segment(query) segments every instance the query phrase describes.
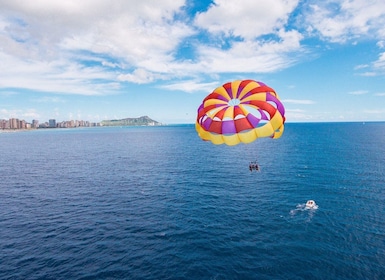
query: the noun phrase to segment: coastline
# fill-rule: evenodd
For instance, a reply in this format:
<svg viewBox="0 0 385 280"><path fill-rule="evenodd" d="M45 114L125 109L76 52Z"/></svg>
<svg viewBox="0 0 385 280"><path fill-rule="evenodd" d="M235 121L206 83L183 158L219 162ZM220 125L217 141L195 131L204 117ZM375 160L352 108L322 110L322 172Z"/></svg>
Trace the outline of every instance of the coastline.
<svg viewBox="0 0 385 280"><path fill-rule="evenodd" d="M33 128L29 129L0 129L0 133L14 133L21 132L34 131L38 130L35 128L31 129Z"/></svg>

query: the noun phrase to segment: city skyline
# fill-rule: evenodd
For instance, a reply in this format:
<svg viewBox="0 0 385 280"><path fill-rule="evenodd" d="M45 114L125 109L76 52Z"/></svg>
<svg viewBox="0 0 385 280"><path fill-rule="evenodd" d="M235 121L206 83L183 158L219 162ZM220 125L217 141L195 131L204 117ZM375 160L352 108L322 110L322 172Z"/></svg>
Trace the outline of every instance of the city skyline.
<svg viewBox="0 0 385 280"><path fill-rule="evenodd" d="M128 118L120 119L104 120L100 122L93 122L86 120L66 120L58 121L55 119L50 119L42 123L34 119L30 122L23 119L14 118L4 119L0 119L0 129L4 130L7 129L22 129L45 128L69 128L84 127L107 126L144 126L142 125L151 126L158 126L163 124L146 116L142 116L138 118Z"/></svg>
<svg viewBox="0 0 385 280"><path fill-rule="evenodd" d="M29 122L23 119L15 118L10 118L8 119L0 119L0 129L4 130L11 129L9 130L16 129L26 129L49 128L66 128L85 127L89 127L100 126L100 122L93 122L82 120L71 120L61 121L57 122L56 119L50 119L42 123L38 120L33 120Z"/></svg>
<svg viewBox="0 0 385 280"><path fill-rule="evenodd" d="M286 109L286 122L308 122L385 121L385 2L381 0L330 0L322 1L276 0L273 5L269 0L244 0L239 2L226 0L167 0L159 2L126 0L106 1L56 1L40 0L32 2L5 0L0 2L0 119L15 117L26 119L86 119L96 123L102 120L148 115L162 123L194 123L198 108L204 98L216 88L227 82L239 79L251 79L264 82L278 93Z"/></svg>

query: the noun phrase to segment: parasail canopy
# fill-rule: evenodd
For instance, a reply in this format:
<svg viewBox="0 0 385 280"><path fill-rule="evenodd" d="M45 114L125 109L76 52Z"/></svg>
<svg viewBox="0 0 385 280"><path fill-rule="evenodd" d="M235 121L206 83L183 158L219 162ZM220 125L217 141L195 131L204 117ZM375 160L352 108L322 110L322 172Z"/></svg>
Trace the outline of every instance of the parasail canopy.
<svg viewBox="0 0 385 280"><path fill-rule="evenodd" d="M205 98L199 108L195 126L199 136L204 140L217 144L236 145L240 143L250 143L261 137L279 138L283 134L285 118L285 111L284 107L275 91L263 83L252 80L237 80L225 84L217 88Z"/></svg>

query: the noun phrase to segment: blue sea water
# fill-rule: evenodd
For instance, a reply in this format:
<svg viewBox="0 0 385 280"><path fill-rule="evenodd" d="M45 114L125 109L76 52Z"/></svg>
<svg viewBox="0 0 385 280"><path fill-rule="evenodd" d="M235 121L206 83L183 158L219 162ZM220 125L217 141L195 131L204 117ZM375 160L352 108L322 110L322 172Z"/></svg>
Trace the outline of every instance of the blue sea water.
<svg viewBox="0 0 385 280"><path fill-rule="evenodd" d="M138 127L41 130L15 133L0 133L0 279L385 279L385 123L288 123L281 139L259 139L253 143L231 147L222 145L218 146L200 140L192 126ZM261 172L250 172L248 168L249 161L258 160ZM317 201L318 209L305 209L304 204L310 199Z"/></svg>

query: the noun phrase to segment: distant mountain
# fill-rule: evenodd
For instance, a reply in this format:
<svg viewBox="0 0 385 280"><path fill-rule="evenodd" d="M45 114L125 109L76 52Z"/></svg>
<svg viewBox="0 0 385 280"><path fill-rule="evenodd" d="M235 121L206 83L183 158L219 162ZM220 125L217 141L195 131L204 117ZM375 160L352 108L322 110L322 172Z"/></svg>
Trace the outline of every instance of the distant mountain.
<svg viewBox="0 0 385 280"><path fill-rule="evenodd" d="M141 116L143 117L134 118L130 118L111 120L103 120L101 123L102 126L157 126L162 124L152 119L147 116Z"/></svg>

